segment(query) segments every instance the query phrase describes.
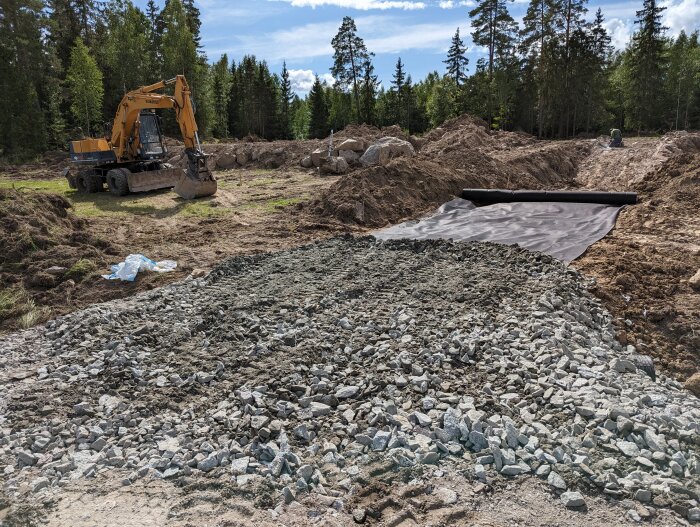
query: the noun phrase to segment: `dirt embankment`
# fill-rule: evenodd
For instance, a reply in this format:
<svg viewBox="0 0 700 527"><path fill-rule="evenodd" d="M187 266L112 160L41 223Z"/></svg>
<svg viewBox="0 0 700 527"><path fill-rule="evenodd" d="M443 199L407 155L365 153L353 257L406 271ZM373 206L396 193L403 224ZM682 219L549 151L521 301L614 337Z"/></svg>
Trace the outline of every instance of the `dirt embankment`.
<svg viewBox="0 0 700 527"><path fill-rule="evenodd" d="M697 371L700 364L700 291L694 289L688 281L700 268L700 134L669 134L660 140L629 141L625 149L598 150L587 161L580 174L581 181L597 188L616 190L633 190L639 193L640 204L623 210L613 232L590 249L574 266L597 278L596 292L616 318L621 340L635 345L643 352L653 356L664 369L685 378Z"/></svg>
<svg viewBox="0 0 700 527"><path fill-rule="evenodd" d="M578 163L589 153L592 142L572 141L553 143L540 142L531 136L510 132L490 132L483 121L465 115L449 121L417 142L418 152L413 158L400 157L393 160L386 166L372 166L353 172L340 179L310 207L312 211L322 217L334 217L347 223L375 227L398 222L425 212L458 195L464 187L521 189L562 188L573 185Z"/></svg>

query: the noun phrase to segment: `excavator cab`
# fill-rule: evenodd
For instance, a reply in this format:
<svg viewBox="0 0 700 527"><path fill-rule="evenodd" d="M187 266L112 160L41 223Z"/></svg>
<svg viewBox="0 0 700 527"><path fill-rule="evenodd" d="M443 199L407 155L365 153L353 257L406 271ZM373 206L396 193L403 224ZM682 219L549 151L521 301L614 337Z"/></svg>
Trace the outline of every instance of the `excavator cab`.
<svg viewBox="0 0 700 527"><path fill-rule="evenodd" d="M164 158L167 153L167 148L164 142L160 124L160 117L151 111L145 110L140 113L139 120L139 141L140 145L139 152L139 157L143 160L159 160Z"/></svg>

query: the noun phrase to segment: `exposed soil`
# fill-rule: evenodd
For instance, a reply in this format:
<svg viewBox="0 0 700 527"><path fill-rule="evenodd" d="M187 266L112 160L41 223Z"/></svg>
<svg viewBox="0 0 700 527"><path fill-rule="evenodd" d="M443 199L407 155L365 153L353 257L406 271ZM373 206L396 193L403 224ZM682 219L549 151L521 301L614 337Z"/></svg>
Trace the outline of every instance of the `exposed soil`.
<svg viewBox="0 0 700 527"><path fill-rule="evenodd" d="M598 283L594 291L617 318L621 339L637 346L641 351L654 357L663 368L686 378L698 370L700 363L700 293L691 288L688 281L700 268L700 134L669 134L660 140L650 139L628 140L624 149L597 148L581 167L578 179L587 186L605 190L633 190L639 193L640 204L622 210L614 231L594 246L573 265L584 272L597 278Z"/></svg>
<svg viewBox="0 0 700 527"><path fill-rule="evenodd" d="M458 195L463 188L558 189L574 185L577 163L588 154L592 142L573 141L550 143L537 142L533 137L511 132L490 132L482 121L468 116L462 116L445 123L443 127L434 130L421 141L417 155L412 158L399 157L393 160L386 166L372 166L350 173L333 184L323 196L311 205L311 211L323 217L334 217L345 223L376 227L398 222L426 212Z"/></svg>

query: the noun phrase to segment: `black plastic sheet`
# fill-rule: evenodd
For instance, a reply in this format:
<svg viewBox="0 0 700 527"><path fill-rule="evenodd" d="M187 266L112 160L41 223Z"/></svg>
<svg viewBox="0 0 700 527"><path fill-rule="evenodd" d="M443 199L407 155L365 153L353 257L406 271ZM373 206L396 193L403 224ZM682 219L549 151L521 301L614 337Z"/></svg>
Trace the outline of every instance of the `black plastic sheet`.
<svg viewBox="0 0 700 527"><path fill-rule="evenodd" d="M373 233L377 239L451 239L457 241L489 241L508 245L516 244L523 248L548 254L567 263L582 255L590 245L603 238L614 226L621 206L592 203L543 202L520 202L498 203L477 208L471 201L458 198L442 205L436 212L420 220L407 222Z"/></svg>

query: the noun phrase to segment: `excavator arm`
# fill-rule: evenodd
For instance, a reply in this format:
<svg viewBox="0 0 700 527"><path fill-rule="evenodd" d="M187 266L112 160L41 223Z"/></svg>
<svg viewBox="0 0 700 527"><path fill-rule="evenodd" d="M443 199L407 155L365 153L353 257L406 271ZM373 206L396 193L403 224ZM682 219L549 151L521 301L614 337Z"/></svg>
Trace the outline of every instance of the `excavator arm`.
<svg viewBox="0 0 700 527"><path fill-rule="evenodd" d="M141 111L145 109L174 109L186 150L193 150L202 155L198 135L198 128L195 119L190 90L184 76L179 75L172 79L163 81L128 92L123 98L116 113L113 123L110 142L119 161L126 161L135 158L140 145L138 118ZM154 92L174 83L175 87L173 96Z"/></svg>

